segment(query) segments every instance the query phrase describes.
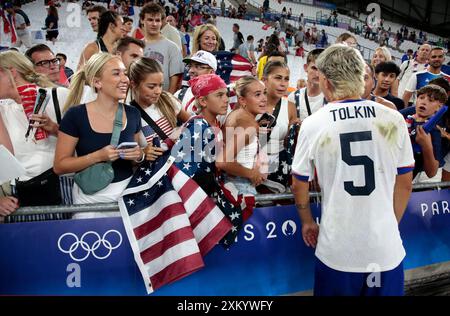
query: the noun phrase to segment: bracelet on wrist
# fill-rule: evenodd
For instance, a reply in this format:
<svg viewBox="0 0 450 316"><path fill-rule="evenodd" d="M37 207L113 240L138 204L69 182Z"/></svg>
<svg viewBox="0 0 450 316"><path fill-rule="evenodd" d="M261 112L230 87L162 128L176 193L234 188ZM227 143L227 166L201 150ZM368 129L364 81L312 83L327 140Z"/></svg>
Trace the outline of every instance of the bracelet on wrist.
<svg viewBox="0 0 450 316"><path fill-rule="evenodd" d="M146 157L145 152L142 152L142 156L139 160L135 160L136 163L142 163L145 159L145 155Z"/></svg>

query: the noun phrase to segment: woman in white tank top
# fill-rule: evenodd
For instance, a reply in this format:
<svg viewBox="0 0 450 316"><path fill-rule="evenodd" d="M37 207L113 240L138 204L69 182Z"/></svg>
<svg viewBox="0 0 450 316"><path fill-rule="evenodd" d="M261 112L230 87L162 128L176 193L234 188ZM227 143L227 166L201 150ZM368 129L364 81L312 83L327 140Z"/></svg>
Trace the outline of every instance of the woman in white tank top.
<svg viewBox="0 0 450 316"><path fill-rule="evenodd" d="M263 80L267 89L267 103L265 112L274 115L276 119L274 126L266 131L260 130L261 151L267 155L269 162L269 178L262 184L268 187L271 191L280 192L285 192L286 180L289 176L288 167L284 168L286 172L277 172L283 167L280 162L280 153L285 151L285 140L289 130L289 126L299 121L297 117L295 106L289 103L286 97L289 80L290 71L286 63L279 61L271 61L264 67ZM284 180L279 180L278 176L282 176Z"/></svg>
<svg viewBox="0 0 450 316"><path fill-rule="evenodd" d="M255 195L256 191L255 187L260 184L266 179L265 175L260 172L257 162L258 148L258 125L255 119L257 115L265 112L267 100L264 83L253 77L249 76L240 79L235 83L235 88L238 98L238 108L231 112L228 116L222 129L224 137L224 149L216 161L216 166L226 173L225 178L226 183L230 182L234 184L239 194L250 194Z"/></svg>

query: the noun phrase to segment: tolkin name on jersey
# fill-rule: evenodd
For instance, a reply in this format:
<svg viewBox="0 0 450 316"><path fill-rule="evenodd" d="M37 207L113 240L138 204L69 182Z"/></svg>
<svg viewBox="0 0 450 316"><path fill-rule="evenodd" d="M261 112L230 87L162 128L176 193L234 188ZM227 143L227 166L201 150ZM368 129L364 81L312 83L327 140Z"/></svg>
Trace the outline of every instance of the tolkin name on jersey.
<svg viewBox="0 0 450 316"><path fill-rule="evenodd" d="M343 120L351 119L366 118L371 118L376 117L375 108L372 106L346 106L341 108L337 109L330 110L330 113L332 113L334 122L338 120L336 119Z"/></svg>

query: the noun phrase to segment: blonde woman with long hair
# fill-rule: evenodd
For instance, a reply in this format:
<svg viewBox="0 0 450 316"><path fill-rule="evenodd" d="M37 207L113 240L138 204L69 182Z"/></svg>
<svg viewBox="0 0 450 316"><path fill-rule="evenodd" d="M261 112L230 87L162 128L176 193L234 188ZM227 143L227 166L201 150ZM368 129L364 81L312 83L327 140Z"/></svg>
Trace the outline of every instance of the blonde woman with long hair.
<svg viewBox="0 0 450 316"><path fill-rule="evenodd" d="M74 75L71 86L71 91L66 105L68 109L61 123L56 150L54 165L54 169L57 174L79 172L99 162L112 162L112 167L114 171L114 179L107 187L91 195L84 193L77 184L74 184L73 192L74 204L104 203L117 201L119 197L130 181L132 174L132 161L140 161L143 157L143 153L138 145L128 149L119 149L110 145L116 113L121 105L119 101L125 99L129 83L129 80L125 73L125 66L119 57L106 53L99 53L92 56L83 68ZM131 106L123 105L122 126L119 142L138 142L141 126L139 112ZM79 104L85 83L94 89L97 94L97 99L86 104L74 105ZM95 217L109 215L104 213L96 214L82 214L75 217Z"/></svg>
<svg viewBox="0 0 450 316"><path fill-rule="evenodd" d="M51 89L53 85L46 76L35 72L32 62L23 55L15 51L8 51L0 53L0 67L7 71L14 82L17 92L15 100L9 99L0 109L1 114L15 151L16 156L23 164L28 173L20 179L27 180L38 175L52 166L55 142L55 138L57 134L58 127ZM40 89L43 88L49 98L49 102L45 108L38 114L33 113L34 105ZM69 90L62 88L58 90L58 99L63 99ZM30 125L32 128L29 133L28 142L24 137Z"/></svg>
<svg viewBox="0 0 450 316"><path fill-rule="evenodd" d="M10 72L7 69L0 67L0 99L12 99L19 103L20 103L20 98ZM7 194L3 194L3 188L0 192L0 222L3 222L3 217L8 215L15 211L18 207L18 199L12 196L8 196ZM12 153L13 153L13 149L11 141L8 132L0 114L0 145L2 145Z"/></svg>
<svg viewBox="0 0 450 316"><path fill-rule="evenodd" d="M257 164L257 156L259 149L258 134L259 130L259 126L256 120L256 115L266 113L267 99L267 92L264 83L252 76L248 76L240 79L235 83L235 89L238 99L238 108L234 110L228 115L224 125L222 128L224 137L224 149L216 163L217 167L226 173L226 182L232 182L241 194L247 194L256 195L256 191L255 187L263 183L267 178L265 174L261 173Z"/></svg>
<svg viewBox="0 0 450 316"><path fill-rule="evenodd" d="M42 174L47 173L52 168L58 128L56 106L53 99L52 89L53 85L46 76L35 72L32 62L22 54L13 50L0 53L0 65L2 80L1 85L3 104L0 108L0 116L4 125L4 132L7 132L11 150L14 149L14 155L21 163L27 172L18 179L21 181L27 181ZM36 100L39 96L46 94L48 103L36 114L34 108ZM17 208L20 202L23 206L28 202L11 197L5 197L10 201L8 211L11 212ZM69 91L64 88L58 88L56 92L58 98L62 103ZM42 219L53 219L52 215L46 216ZM0 216L9 215L4 212L0 212ZM39 196L39 192L35 193Z"/></svg>

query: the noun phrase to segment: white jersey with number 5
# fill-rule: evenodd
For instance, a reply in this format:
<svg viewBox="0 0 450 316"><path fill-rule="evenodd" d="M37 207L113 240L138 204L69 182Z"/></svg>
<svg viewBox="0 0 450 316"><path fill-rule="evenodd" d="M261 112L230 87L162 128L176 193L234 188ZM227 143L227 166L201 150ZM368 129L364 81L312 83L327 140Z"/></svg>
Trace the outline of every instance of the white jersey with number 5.
<svg viewBox="0 0 450 316"><path fill-rule="evenodd" d="M405 121L401 114L380 104L366 100L351 100L338 103L330 103L302 122L292 167L293 175L301 181L311 180L316 172L323 196L319 237L316 252L318 259L331 268L339 271L365 273L375 265L382 271L389 271L398 266L405 256L405 252L399 232L393 206L393 195L396 176L413 170L414 164L412 148Z"/></svg>

